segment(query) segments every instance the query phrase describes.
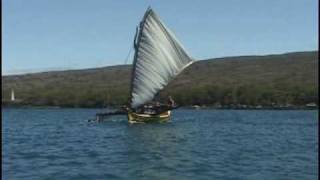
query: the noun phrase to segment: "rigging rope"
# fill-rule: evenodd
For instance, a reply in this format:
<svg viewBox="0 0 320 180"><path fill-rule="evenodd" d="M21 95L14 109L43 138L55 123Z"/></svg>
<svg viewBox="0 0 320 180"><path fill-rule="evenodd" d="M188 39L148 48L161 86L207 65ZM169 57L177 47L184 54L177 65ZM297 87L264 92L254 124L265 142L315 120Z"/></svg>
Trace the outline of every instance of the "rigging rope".
<svg viewBox="0 0 320 180"><path fill-rule="evenodd" d="M127 62L131 53L131 52L133 48L130 48L130 49L126 57L124 65L125 64L127 64Z"/></svg>

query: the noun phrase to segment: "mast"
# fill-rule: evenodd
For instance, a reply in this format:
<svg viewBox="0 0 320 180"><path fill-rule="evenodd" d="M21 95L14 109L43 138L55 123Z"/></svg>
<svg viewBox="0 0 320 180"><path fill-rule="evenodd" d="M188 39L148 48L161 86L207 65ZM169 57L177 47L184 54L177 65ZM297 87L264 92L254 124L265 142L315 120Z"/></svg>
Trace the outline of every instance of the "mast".
<svg viewBox="0 0 320 180"><path fill-rule="evenodd" d="M129 97L130 103L128 104L132 104L133 85L132 81L133 83L135 72L135 67L137 59L138 50L139 48L139 44L141 37L142 32L144 27L145 22L148 15L151 11L151 7L149 6L146 11L143 17L141 23L140 21L139 28L137 25L136 32L134 39L134 50L135 50L133 62L131 78L130 85L130 99Z"/></svg>

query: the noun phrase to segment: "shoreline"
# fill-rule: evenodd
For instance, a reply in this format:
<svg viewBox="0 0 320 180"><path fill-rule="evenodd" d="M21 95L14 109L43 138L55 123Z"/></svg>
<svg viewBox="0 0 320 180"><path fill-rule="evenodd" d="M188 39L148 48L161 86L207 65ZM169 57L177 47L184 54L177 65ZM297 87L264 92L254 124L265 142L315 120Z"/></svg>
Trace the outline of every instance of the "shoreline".
<svg viewBox="0 0 320 180"><path fill-rule="evenodd" d="M309 107L303 106L283 107L265 107L261 106L257 107L224 107L204 106L195 106L197 107L191 106L182 106L177 109L190 110L319 110L319 106ZM113 106L115 107L79 107L51 106L44 106L24 105L3 105L2 103L2 108L5 109L78 109L76 108L85 109L110 109L110 110L114 109L118 109L120 107Z"/></svg>

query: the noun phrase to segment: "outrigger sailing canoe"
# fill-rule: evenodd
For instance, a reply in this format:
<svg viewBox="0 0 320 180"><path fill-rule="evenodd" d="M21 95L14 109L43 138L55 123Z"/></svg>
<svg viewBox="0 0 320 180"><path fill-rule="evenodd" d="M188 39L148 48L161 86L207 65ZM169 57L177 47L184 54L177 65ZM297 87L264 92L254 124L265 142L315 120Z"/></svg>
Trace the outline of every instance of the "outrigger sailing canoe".
<svg viewBox="0 0 320 180"><path fill-rule="evenodd" d="M194 61L187 53L174 35L164 24L151 8L148 8L139 26L137 29L134 41L134 46L135 52L133 62L133 67L131 80L130 97L130 106L127 110L127 113L129 122L147 122L156 120L165 121L169 119L171 112L170 108L165 109L164 111L151 113L146 111L139 112L139 109L149 102L153 100L156 94L166 86L174 78L186 68L194 62Z"/></svg>

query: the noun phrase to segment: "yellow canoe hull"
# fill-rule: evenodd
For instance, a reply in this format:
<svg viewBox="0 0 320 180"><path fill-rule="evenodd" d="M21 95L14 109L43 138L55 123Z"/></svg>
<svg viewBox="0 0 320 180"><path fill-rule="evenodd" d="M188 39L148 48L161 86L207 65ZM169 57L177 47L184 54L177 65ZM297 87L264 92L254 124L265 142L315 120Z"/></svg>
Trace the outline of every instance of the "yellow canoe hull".
<svg viewBox="0 0 320 180"><path fill-rule="evenodd" d="M171 111L169 110L159 114L153 114L155 115L149 114L141 114L133 112L128 112L128 121L131 123L138 123L155 122L164 122L169 120L171 113Z"/></svg>

